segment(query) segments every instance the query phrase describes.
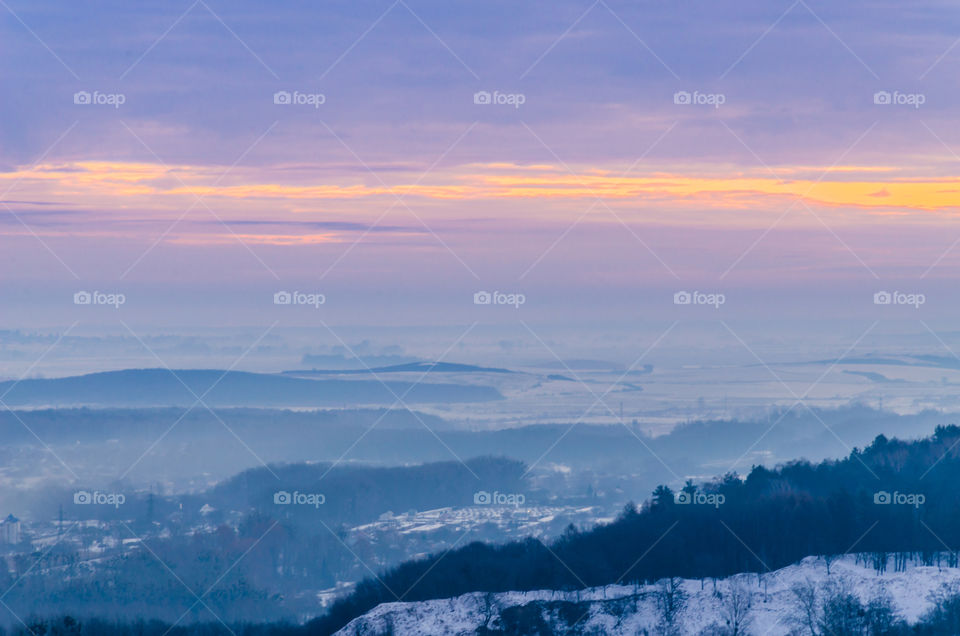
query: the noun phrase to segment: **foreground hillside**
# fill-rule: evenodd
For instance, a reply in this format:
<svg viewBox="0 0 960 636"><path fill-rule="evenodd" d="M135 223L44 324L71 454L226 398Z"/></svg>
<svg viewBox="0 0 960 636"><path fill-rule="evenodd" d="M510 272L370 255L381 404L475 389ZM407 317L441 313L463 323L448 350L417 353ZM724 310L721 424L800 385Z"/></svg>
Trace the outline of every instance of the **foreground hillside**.
<svg viewBox="0 0 960 636"><path fill-rule="evenodd" d="M960 544L960 494L955 486L960 477L960 427L938 427L932 437L909 442L877 437L867 449L853 449L847 459L814 463L794 461L773 470L757 466L743 478L731 473L703 485L689 483L677 492L661 485L641 507L628 506L615 522L584 531L571 528L549 546L533 539L496 546L475 542L449 552L409 562L358 584L352 594L336 602L325 615L310 624L322 633L333 633L380 604L396 601L426 601L459 596L470 592L499 593L512 591L571 590L615 584L646 584L669 577L722 577L745 572L767 573L796 563L810 555L836 555L855 550L873 554L932 554Z"/></svg>
<svg viewBox="0 0 960 636"><path fill-rule="evenodd" d="M473 593L450 599L403 603L386 603L347 624L337 636L371 635L420 636L466 634L606 634L611 636L645 634L755 634L774 635L821 633L904 633L952 633L917 624L934 620L927 613L939 602L960 588L960 568L927 566L912 561L900 572L875 570L873 555L850 556L831 562L829 570L824 559L810 556L798 564L764 574L740 574L725 579L675 580L685 599L672 626L664 624L666 582L637 586L608 586L569 592L549 591L511 592L493 594ZM841 623L835 631L822 624L829 618L831 593L853 592L864 609L861 627L871 619L871 604L886 598L891 612L885 614L886 630L879 632L874 624L861 631L847 631L851 626L842 624L847 617L832 618ZM804 605L801 601L804 589L816 591L816 604Z"/></svg>

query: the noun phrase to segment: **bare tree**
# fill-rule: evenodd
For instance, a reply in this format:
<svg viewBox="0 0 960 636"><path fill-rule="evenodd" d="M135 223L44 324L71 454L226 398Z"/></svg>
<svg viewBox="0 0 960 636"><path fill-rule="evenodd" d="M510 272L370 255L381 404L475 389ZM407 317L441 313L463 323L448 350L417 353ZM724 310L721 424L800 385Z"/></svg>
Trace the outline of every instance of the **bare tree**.
<svg viewBox="0 0 960 636"><path fill-rule="evenodd" d="M489 628L497 611L495 596L492 592L487 592L481 596L479 603L483 626Z"/></svg>
<svg viewBox="0 0 960 636"><path fill-rule="evenodd" d="M840 554L827 554L822 557L826 565L826 570L828 578L831 574L831 564L839 559L844 555Z"/></svg>
<svg viewBox="0 0 960 636"><path fill-rule="evenodd" d="M840 636L845 635L864 634L866 626L866 611L852 585L846 580L842 578L829 579L821 586L820 621L820 633Z"/></svg>
<svg viewBox="0 0 960 636"><path fill-rule="evenodd" d="M790 621L805 633L811 636L819 636L820 608L817 587L810 579L792 585L790 591L795 600L794 608L790 616Z"/></svg>
<svg viewBox="0 0 960 636"><path fill-rule="evenodd" d="M675 636L681 634L680 623L680 616L688 603L688 596L683 588L681 578L668 578L660 581L654 594L659 616L658 631L664 636Z"/></svg>
<svg viewBox="0 0 960 636"><path fill-rule="evenodd" d="M722 598L721 612L727 628L725 632L731 636L741 636L747 634L753 618L751 613L753 602L753 596L748 587L739 581L730 580L727 585L726 596Z"/></svg>

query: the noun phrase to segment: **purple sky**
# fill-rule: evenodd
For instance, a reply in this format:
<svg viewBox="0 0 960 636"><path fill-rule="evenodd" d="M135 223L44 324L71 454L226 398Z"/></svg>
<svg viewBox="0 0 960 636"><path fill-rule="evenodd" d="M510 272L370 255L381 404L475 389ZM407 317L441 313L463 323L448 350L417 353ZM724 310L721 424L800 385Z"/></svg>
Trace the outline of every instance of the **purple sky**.
<svg viewBox="0 0 960 636"><path fill-rule="evenodd" d="M73 293L83 290L125 293L124 320L157 325L269 324L275 319L310 325L316 315L273 305L275 291L324 293L323 319L343 324L458 324L477 320L604 323L612 319L684 316L671 300L677 290L723 291L729 316L796 315L860 319L878 315L871 297L880 290L926 293L925 310L946 321L959 306L953 295L960 239L960 130L956 126L959 16L949 2L528 2L294 2L268 6L252 2L106 3L52 7L8 0L0 8L0 202L0 292L6 301L0 327L23 328L116 322L117 311L73 305ZM472 304L475 291L523 293L528 302L513 313ZM302 103L274 103L279 91Z"/></svg>

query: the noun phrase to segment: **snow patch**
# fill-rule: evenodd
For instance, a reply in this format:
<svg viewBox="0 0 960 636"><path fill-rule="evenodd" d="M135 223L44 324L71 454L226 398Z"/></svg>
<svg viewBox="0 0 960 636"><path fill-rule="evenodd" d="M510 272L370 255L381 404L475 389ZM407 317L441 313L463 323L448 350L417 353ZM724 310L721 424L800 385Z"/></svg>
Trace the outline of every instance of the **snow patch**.
<svg viewBox="0 0 960 636"><path fill-rule="evenodd" d="M525 592L473 593L453 598L414 602L385 603L352 621L336 634L340 636L389 633L398 636L474 635L478 628L502 629L505 611L509 622L521 614L539 615L549 624L565 632L576 621L577 633L601 633L616 636L655 633L659 615L656 606L657 585L622 586L613 585L570 592L545 590ZM717 592L724 595L732 582L752 595L750 634L787 635L791 628L789 618L795 606L791 586L808 581L818 584L843 578L865 604L882 593L888 594L900 616L913 624L930 608L929 594L945 585L960 585L960 568L908 564L904 571L876 572L868 555L847 555L831 561L829 576L826 561L820 557L808 557L799 563L765 574L739 574L725 579L683 580L682 585L690 600L680 619L682 634L698 634L712 624L724 624L723 603Z"/></svg>

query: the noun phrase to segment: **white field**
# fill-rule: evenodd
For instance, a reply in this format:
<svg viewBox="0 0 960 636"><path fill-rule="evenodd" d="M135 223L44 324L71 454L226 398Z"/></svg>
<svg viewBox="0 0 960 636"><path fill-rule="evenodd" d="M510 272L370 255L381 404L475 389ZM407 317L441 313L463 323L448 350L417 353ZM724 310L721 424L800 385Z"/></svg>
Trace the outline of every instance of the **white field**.
<svg viewBox="0 0 960 636"><path fill-rule="evenodd" d="M901 618L913 624L931 607L930 594L945 585L960 585L960 568L934 567L910 565L902 572L888 571L880 574L850 555L833 562L829 577L824 559L810 556L801 562L764 575L744 574L720 580L684 580L682 584L690 599L681 617L681 633L696 635L713 623L723 623L723 605L715 590L724 593L731 582L741 585L751 596L750 625L747 633L765 636L788 635L791 629L790 617L794 604L791 586L806 581L821 583L830 578L843 579L865 604L882 592L889 595ZM388 624L396 636L470 635L483 624L494 627L502 609L537 601L590 602L576 633L600 633L616 636L642 634L644 629L655 634L658 620L655 597L656 585L645 586L610 586L571 592L544 591L510 592L492 595L474 593L455 598L413 603L385 603L348 624L338 634L344 636L367 633L383 633ZM626 609L616 615L610 609L617 606ZM490 599L492 611L486 606ZM621 600L619 604L608 601Z"/></svg>

